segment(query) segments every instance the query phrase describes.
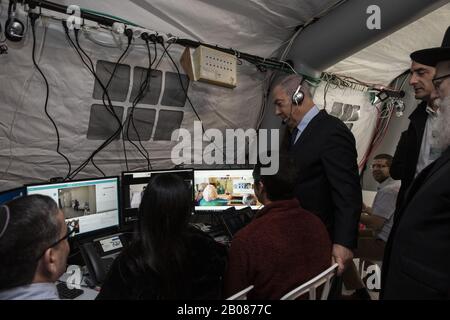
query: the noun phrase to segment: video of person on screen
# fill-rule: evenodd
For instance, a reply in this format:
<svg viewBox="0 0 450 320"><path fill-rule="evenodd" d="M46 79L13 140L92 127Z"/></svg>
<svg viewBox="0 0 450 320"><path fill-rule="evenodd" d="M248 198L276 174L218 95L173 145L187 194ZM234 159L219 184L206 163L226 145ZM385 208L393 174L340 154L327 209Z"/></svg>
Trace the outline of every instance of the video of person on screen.
<svg viewBox="0 0 450 320"><path fill-rule="evenodd" d="M249 177L235 176L212 176L208 177L204 177L196 180L195 189L195 206L255 206L260 205L254 193L253 186L253 179Z"/></svg>
<svg viewBox="0 0 450 320"><path fill-rule="evenodd" d="M63 212L66 219L69 219L94 214L97 212L96 203L96 189L94 185L90 186L85 186L63 189L59 189L58 196L59 207Z"/></svg>
<svg viewBox="0 0 450 320"><path fill-rule="evenodd" d="M134 184L136 185L131 185L129 186L130 208L139 208L143 195L147 186L147 184Z"/></svg>

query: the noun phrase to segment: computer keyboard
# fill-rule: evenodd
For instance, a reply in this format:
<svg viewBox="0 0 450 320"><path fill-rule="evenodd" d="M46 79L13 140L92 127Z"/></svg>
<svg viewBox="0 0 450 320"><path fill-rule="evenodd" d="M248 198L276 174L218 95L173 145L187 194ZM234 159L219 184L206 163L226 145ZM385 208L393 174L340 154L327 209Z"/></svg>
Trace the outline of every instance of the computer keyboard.
<svg viewBox="0 0 450 320"><path fill-rule="evenodd" d="M69 288L65 282L61 282L56 285L59 297L61 298L59 299L74 299L84 293L84 290L75 288Z"/></svg>

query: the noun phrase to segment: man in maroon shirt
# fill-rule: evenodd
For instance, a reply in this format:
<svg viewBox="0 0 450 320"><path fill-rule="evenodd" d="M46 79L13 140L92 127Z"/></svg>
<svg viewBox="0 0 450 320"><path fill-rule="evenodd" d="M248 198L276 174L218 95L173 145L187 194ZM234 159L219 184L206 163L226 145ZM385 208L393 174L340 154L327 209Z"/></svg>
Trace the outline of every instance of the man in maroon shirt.
<svg viewBox="0 0 450 320"><path fill-rule="evenodd" d="M225 278L224 295L228 297L253 284L255 288L248 293L248 299L280 299L283 295L327 269L331 264L331 242L327 231L321 220L313 214L301 208L299 202L295 197L293 192L296 181L295 165L289 157L280 155L279 170L275 175L261 175L261 167L266 165L257 164L253 172L255 194L264 207L255 216L252 222L237 233L233 239L229 253L229 262Z"/></svg>

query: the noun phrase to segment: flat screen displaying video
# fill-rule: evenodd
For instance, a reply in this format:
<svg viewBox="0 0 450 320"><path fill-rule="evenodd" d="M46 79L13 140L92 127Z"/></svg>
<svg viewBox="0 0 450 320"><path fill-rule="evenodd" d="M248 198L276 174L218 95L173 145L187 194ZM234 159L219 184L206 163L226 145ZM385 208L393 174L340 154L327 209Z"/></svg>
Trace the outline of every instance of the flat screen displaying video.
<svg viewBox="0 0 450 320"><path fill-rule="evenodd" d="M118 183L118 177L112 177L106 178L73 181L63 183L43 184L27 186L27 195L40 194L49 196L54 199L64 214L66 222L75 230L75 235L80 235L85 233L98 231L107 228L119 226L119 206Z"/></svg>
<svg viewBox="0 0 450 320"><path fill-rule="evenodd" d="M194 173L193 169L174 169L172 170L161 170L139 171L122 172L122 210L124 222L126 224L137 220L138 216L138 211L144 191L151 178L163 174L174 174L179 176L185 181L190 193L193 195L193 185Z"/></svg>
<svg viewBox="0 0 450 320"><path fill-rule="evenodd" d="M238 209L249 206L254 210L258 209L262 206L257 199L254 193L254 181L251 169L228 169L226 170L195 170L194 177L194 191L195 211L207 211L224 210L231 207Z"/></svg>

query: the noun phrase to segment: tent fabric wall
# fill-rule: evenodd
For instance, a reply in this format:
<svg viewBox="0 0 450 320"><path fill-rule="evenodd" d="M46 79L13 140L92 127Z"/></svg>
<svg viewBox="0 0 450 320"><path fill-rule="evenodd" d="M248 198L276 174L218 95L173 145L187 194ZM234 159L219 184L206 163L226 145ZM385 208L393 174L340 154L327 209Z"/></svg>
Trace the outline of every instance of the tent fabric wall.
<svg viewBox="0 0 450 320"><path fill-rule="evenodd" d="M2 85L0 91L3 98L0 125L3 131L0 147L0 167L5 168L0 175L1 184L11 181L18 181L25 183L65 175L67 164L56 152L56 141L55 130L44 112L45 88L43 80L31 62L31 50L32 40L29 36L22 44L22 48L5 57L0 77ZM102 142L98 140L88 140L86 136L89 123L91 105L101 103L93 98L94 78L81 63L74 50L69 47L63 33L51 23L47 28L37 28L37 51L36 58L50 85L48 110L58 127L61 139L61 150L71 161L74 166L85 160ZM261 85L264 75L251 66L243 66L239 74L239 85L235 90L198 83L192 83L188 90L188 94L206 128L250 128L255 126L261 101ZM97 164L109 175L115 175L126 169L123 158L122 142L118 140L113 142L95 158ZM172 167L170 152L176 141L151 141L143 143L150 153L154 167ZM100 47L82 38L80 43L95 61L106 59L113 62L117 60L123 50ZM147 52L141 47L133 47L122 63L132 66L147 67ZM129 143L127 147L130 164L130 169L144 169L146 163ZM192 130L193 121L197 119L187 102L182 109L184 116L182 127ZM169 59L163 59L158 69L165 71L176 72ZM78 178L95 176L100 173L90 166ZM153 106L139 105L143 108L150 107L159 110L180 110L159 105ZM174 47L170 52L177 62L182 50ZM124 103L112 103L128 108L132 105L128 100Z"/></svg>
<svg viewBox="0 0 450 320"><path fill-rule="evenodd" d="M355 138L358 157L357 161L360 166L363 161L364 157L372 139L376 125L378 114L377 109L378 105L373 105L370 101L370 97L369 93L347 88L332 87L327 90L325 95L325 86L322 82L314 94L314 100L319 107L325 109L328 113L341 119L349 127ZM338 108L338 111L332 109L337 104L343 105L344 108ZM352 110L351 114L346 110Z"/></svg>
<svg viewBox="0 0 450 320"><path fill-rule="evenodd" d="M147 28L176 36L232 48L247 53L269 58L277 56L294 32L295 28L335 5L339 0L284 0L280 1L262 0L231 0L227 1L211 0L120 0L96 1L78 0L77 4L82 7L121 17ZM29 26L25 40L18 43L8 43L9 53L0 57L0 190L31 182L43 181L55 176L66 176L67 164L56 152L55 130L44 112L45 89L43 80L33 65L31 59L32 36ZM80 165L102 142L86 138L91 105L100 101L92 98L94 79L67 42L60 21L39 18L36 29L37 39L36 57L50 84L50 92L48 110L57 123L61 137L61 151L69 157L74 167ZM259 72L254 66L244 62L238 69L238 87L232 90L199 82L191 82L187 91L204 124L205 129L255 128L260 119L263 98L268 74ZM416 46L426 47L427 32L419 39L407 32L393 42L376 46L371 55L364 52L328 70L351 76L363 81L387 83L409 66L408 58L399 58L399 63L392 67L392 58L381 58L385 55L392 57L403 57L404 52L394 50L403 40L411 44L412 37ZM108 175L116 175L125 169L124 156L121 141L114 141L95 158L97 164ZM173 167L169 153L177 141L150 141L144 143L155 168ZM84 32L80 38L81 43L95 63L99 60L115 62L125 47L109 48L94 43L86 38ZM147 67L147 54L143 45L133 45L124 62L131 67ZM145 169L146 161L128 144L130 169ZM196 116L187 102L182 109L184 114L181 126L191 132ZM359 130L355 132L358 142L358 152L362 153L371 132ZM98 32L92 31L91 37L104 42L112 42L111 34L103 29ZM90 164L77 178L93 177L101 174ZM165 73L176 71L168 58L164 58L158 68ZM172 45L169 50L177 64L184 48ZM7 18L7 2L1 2L0 20L3 24ZM164 106L160 102L156 105L142 107L159 110L181 110ZM359 104L359 98L345 92L347 104ZM126 113L132 103L120 103ZM433 30L446 28L440 26L449 20L434 25ZM440 34L429 43L437 45ZM441 14L448 18L448 5ZM71 5L72 1L64 0L57 3ZM23 13L19 17L24 21ZM264 112L273 112L268 108ZM201 150L193 150L198 154Z"/></svg>
<svg viewBox="0 0 450 320"><path fill-rule="evenodd" d="M271 56L289 38L295 26L303 22L336 1L305 1L300 7L295 0L279 4L268 1L229 1L225 3L220 1L125 1L106 1L77 1L80 6L118 16L153 30L233 48L245 52L262 56ZM67 165L63 158L56 153L56 137L54 128L44 112L45 88L43 79L34 67L31 60L32 36L30 26L24 40L18 43L8 43L9 54L1 56L0 83L1 108L0 129L0 190L6 189L21 184L47 180L52 177L65 176L67 172ZM58 127L61 139L60 151L72 161L72 169L84 161L103 141L86 139L91 105L100 101L93 99L94 78L84 66L67 41L60 22L52 19L39 19L36 28L36 60L49 81L50 88L48 110ZM268 75L258 71L254 66L244 62L238 69L238 87L232 90L199 82L189 84L188 94L206 129L215 128L222 130L229 128L255 128L262 103L264 83ZM94 158L96 163L107 175L116 175L125 169L122 144L119 140L113 142ZM150 141L143 143L150 155L154 169L173 167L170 151L177 141ZM108 48L94 43L81 34L80 43L94 61L101 60L115 62L125 48L124 44L119 48ZM148 66L147 53L144 46L133 45L123 61L126 65L144 67ZM146 169L146 161L128 144L129 169ZM183 109L184 115L181 127L192 131L193 123L197 118L187 102ZM111 36L107 31L92 32L91 37L103 42L113 43ZM88 165L76 178L85 178L101 175L92 165ZM168 50L178 64L183 48L173 44ZM157 68L163 71L176 72L167 56ZM1 22L7 21L7 3L2 3ZM169 109L158 104L150 107L158 110ZM131 103L123 103L125 114ZM71 1L61 1L69 6ZM19 17L24 20L23 12Z"/></svg>

